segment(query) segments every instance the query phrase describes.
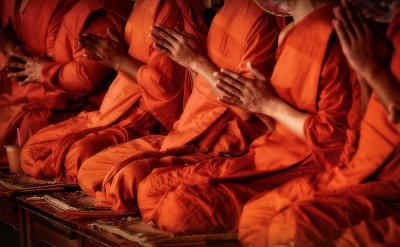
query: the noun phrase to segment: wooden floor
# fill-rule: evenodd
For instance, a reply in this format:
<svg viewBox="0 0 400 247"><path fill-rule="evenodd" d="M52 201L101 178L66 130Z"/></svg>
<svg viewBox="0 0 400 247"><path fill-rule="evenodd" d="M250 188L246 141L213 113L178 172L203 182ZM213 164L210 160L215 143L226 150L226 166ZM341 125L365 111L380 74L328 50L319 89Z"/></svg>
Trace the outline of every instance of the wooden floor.
<svg viewBox="0 0 400 247"><path fill-rule="evenodd" d="M36 203L27 201L26 198L31 196L24 195L13 197L0 197L0 246L11 247L17 246L26 247L36 246L41 247L48 247L52 246L61 247L82 247L119 246L140 246L139 244L130 241L118 236L105 232L100 232L93 229L88 225L96 220L67 220L60 217L55 214L53 209L48 207L43 203ZM238 241L218 242L219 243L209 241L202 246L241 246Z"/></svg>

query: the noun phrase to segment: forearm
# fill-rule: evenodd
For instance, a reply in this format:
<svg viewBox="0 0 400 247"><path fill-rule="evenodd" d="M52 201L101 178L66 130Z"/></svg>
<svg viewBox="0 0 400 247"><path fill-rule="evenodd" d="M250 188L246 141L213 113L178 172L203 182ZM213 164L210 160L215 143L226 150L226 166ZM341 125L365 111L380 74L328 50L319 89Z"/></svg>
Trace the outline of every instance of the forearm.
<svg viewBox="0 0 400 247"><path fill-rule="evenodd" d="M137 75L140 67L144 65L145 64L141 62L128 55L124 55L119 58L117 63L115 64L114 69L127 75L135 82L137 82Z"/></svg>
<svg viewBox="0 0 400 247"><path fill-rule="evenodd" d="M271 117L287 128L291 132L306 141L306 137L304 131L304 125L307 119L310 115L299 111L295 109L280 99L276 99L271 105L274 107L268 107L268 109L264 109L262 113L263 114Z"/></svg>
<svg viewBox="0 0 400 247"><path fill-rule="evenodd" d="M376 94L387 111L391 104L400 99L400 84L391 71L390 68L384 67L377 67L376 69L372 69L368 71L363 75L365 79L369 85Z"/></svg>
<svg viewBox="0 0 400 247"><path fill-rule="evenodd" d="M222 95L221 91L217 89L216 84L218 80L214 75L215 72L219 72L220 70L217 66L210 61L207 56L203 55L205 56L200 56L195 59L194 60L192 66L190 66L190 69L197 73L197 74L202 76L216 95L218 96L222 96Z"/></svg>
<svg viewBox="0 0 400 247"><path fill-rule="evenodd" d="M97 62L82 58L83 57L79 57L74 60L66 63L49 62L44 65L41 70L41 82L45 83L49 86L56 86L64 89L68 91L77 92L95 92L103 83L106 78L112 73L111 69L97 63Z"/></svg>
<svg viewBox="0 0 400 247"><path fill-rule="evenodd" d="M357 75L359 84L361 89L361 101L362 111L365 113L367 109L369 101L372 91L371 87L369 85L363 76Z"/></svg>

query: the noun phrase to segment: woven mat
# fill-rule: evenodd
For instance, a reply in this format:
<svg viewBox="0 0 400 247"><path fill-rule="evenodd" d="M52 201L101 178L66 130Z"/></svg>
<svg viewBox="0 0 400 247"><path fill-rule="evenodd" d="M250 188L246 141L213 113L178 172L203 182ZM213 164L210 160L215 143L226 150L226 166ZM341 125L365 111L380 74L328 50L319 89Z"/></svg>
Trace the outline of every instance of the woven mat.
<svg viewBox="0 0 400 247"><path fill-rule="evenodd" d="M131 241L133 241L145 246L193 246L204 245L206 241L228 241L237 240L237 233L206 234L191 235L175 234L164 232L160 230L152 223L144 223L140 217L127 217L122 219L103 219L99 220L89 225L93 228L100 231L104 231L121 236Z"/></svg>
<svg viewBox="0 0 400 247"><path fill-rule="evenodd" d="M57 215L67 219L81 219L98 218L102 218L120 216L125 216L135 214L133 213L123 213L115 212L108 208L96 207L95 204L97 201L97 199L89 196L82 191L77 191L73 192L56 192L50 193L40 197L34 196L26 199L29 201L35 202L36 201L44 202L47 206L57 211Z"/></svg>
<svg viewBox="0 0 400 247"><path fill-rule="evenodd" d="M58 191L68 189L78 189L79 185L76 183L65 183L53 181L41 180L37 180L30 176L22 173L16 174L12 174L8 173L0 172L0 196L3 195L11 196L15 194L29 193L33 192L54 191Z"/></svg>

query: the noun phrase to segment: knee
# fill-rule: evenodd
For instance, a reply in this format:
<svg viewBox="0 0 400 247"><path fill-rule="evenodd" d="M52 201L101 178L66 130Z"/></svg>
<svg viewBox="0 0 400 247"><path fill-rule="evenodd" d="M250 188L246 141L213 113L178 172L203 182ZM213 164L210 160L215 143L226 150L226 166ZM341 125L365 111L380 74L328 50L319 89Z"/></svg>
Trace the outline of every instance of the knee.
<svg viewBox="0 0 400 247"><path fill-rule="evenodd" d="M98 152L98 148L96 148L96 144L95 140L92 140L92 138L88 138L86 137L74 143L69 150L66 157L66 160L71 159L79 160L81 164L90 157L97 153Z"/></svg>
<svg viewBox="0 0 400 247"><path fill-rule="evenodd" d="M157 205L153 219L160 229L168 232L179 233L183 233L198 232L199 228L199 224L194 221L200 221L200 218L197 218L196 215L194 202L189 200L188 197L187 191L184 185L180 185L177 189L171 192L167 192L162 202Z"/></svg>
<svg viewBox="0 0 400 247"><path fill-rule="evenodd" d="M78 171L77 176L77 180L82 190L90 196L95 197L95 193L100 190L103 179L103 176L99 177L96 173L96 164L95 164L89 159L82 164L82 165Z"/></svg>
<svg viewBox="0 0 400 247"><path fill-rule="evenodd" d="M227 208L223 202L215 198L219 193L212 189L209 184L195 185L185 185L181 184L174 191L168 192L162 200L157 206L158 207L155 211L155 223L163 230L176 233L191 233L204 234L230 231L223 220L228 220L224 216L229 209L223 210Z"/></svg>
<svg viewBox="0 0 400 247"><path fill-rule="evenodd" d="M291 209L282 211L284 212L271 214L267 208L259 201L255 200L248 203L243 209L242 215L240 219L239 228L239 241L245 246L270 246L285 245L294 240L294 236L295 226Z"/></svg>

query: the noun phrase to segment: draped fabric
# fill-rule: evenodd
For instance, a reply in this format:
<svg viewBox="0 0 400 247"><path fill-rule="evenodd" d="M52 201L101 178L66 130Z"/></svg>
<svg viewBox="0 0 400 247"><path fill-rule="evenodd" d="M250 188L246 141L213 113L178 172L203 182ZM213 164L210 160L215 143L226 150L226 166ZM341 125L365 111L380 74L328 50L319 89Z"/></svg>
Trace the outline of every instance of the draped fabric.
<svg viewBox="0 0 400 247"><path fill-rule="evenodd" d="M183 109L183 101L186 90L190 90L192 82L187 70L174 62L168 57L155 50L149 35L150 26L160 24L185 30L203 40L206 32L206 26L200 15L200 10L191 8L190 2L185 0L167 1L153 0L155 1L137 1L125 28L125 41L129 48L128 52L130 56L145 64L139 68L137 83L122 73L119 73L108 90L98 111L83 112L77 116L60 123L43 129L31 138L22 150L21 159L23 171L37 178L54 178L65 181L76 181L77 171L84 160L109 146L153 133L159 133L162 124L163 129L171 129L172 125L179 117Z"/></svg>
<svg viewBox="0 0 400 247"><path fill-rule="evenodd" d="M203 77L199 75L196 80L191 94L181 117L167 136L151 136L109 148L90 158L83 163L78 175L78 182L84 191L98 198L102 205L107 205L118 211L136 211L137 207L136 199L137 185L142 180L155 168L187 164L192 164L222 155L238 155L247 152L251 141L268 131L263 122L255 116L246 113L241 110L229 107L219 102ZM258 68L270 75L275 63L275 53L279 31L274 17L262 11L253 1L229 0L219 12L214 19L207 38L207 54L211 61L219 67L233 70L249 78L250 74L246 67L246 63L250 61Z"/></svg>
<svg viewBox="0 0 400 247"><path fill-rule="evenodd" d="M396 219L399 209L398 201L400 197L399 180L400 135L396 127L390 120L386 111L375 94L373 94L361 124L359 144L351 162L315 176L301 178L290 182L277 189L254 198L244 208L239 227L239 238L245 246L273 246L290 242L300 246L328 246L336 243L340 246L378 246L393 243L393 233L399 230ZM400 59L399 52L399 45L400 34L398 30L400 18L398 17L392 21L387 34L394 46L391 65L392 71L399 80L400 78L398 67ZM388 232L382 232L386 228Z"/></svg>
<svg viewBox="0 0 400 247"><path fill-rule="evenodd" d="M249 153L237 158L217 158L199 163L192 166L156 169L144 180L140 183L137 197L140 211L145 221L153 221L163 230L174 232L195 232L199 233L237 231L240 217L244 204L259 193L271 190L291 180L308 174L312 174L336 165L339 161L339 155L345 145L347 129L350 125L347 116L355 98L352 95L355 80L340 49L339 41L332 32L333 5L329 4L311 13L287 32L278 48L276 65L271 79L271 83L278 95L296 109L311 114L304 126L306 140L302 140L277 123L274 131L258 138L251 144Z"/></svg>
<svg viewBox="0 0 400 247"><path fill-rule="evenodd" d="M22 145L27 142L28 138L44 127L77 114L80 110L97 109L104 94L102 92L106 86L108 77L112 75L112 70L98 63L82 57L84 50L77 45L77 38L80 33L89 32L107 38L106 28L110 27L122 37L124 21L128 16L112 14L103 0L89 1L90 0L70 1L67 5L64 1L38 0L30 0L22 13L13 1L3 1L11 12L2 14L11 17L16 34L23 45L23 50L31 56L40 57L45 56L53 58L42 68L41 83L30 83L21 87L16 81L12 82L11 90L0 95L0 145L6 145L17 144L16 129L20 129ZM124 9L131 7L130 1L121 1ZM2 150L0 159L5 161L5 155ZM7 79L5 83L10 83Z"/></svg>

